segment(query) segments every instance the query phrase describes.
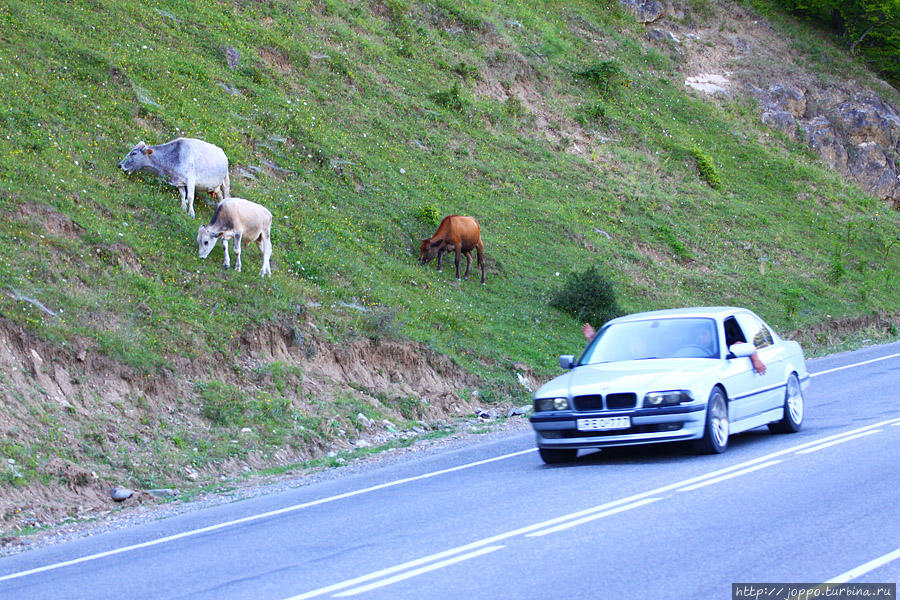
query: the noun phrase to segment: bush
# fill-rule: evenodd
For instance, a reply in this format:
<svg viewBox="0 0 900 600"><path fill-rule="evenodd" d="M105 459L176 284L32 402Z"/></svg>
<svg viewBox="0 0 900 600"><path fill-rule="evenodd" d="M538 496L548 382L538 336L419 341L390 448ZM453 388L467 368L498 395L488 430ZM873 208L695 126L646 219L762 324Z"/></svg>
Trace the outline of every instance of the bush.
<svg viewBox="0 0 900 600"><path fill-rule="evenodd" d="M594 64L579 71L573 72L576 79L584 81L596 89L604 96L612 96L620 86L627 86L628 83L620 66L614 60L608 60Z"/></svg>
<svg viewBox="0 0 900 600"><path fill-rule="evenodd" d="M587 126L598 123L602 123L606 115L606 106L602 101L583 103L578 107L576 115L576 121L583 126Z"/></svg>
<svg viewBox="0 0 900 600"><path fill-rule="evenodd" d="M439 225L441 219L439 211L431 204L420 205L415 215L416 219L426 225L433 226Z"/></svg>
<svg viewBox="0 0 900 600"><path fill-rule="evenodd" d="M595 328L599 328L605 322L622 314L618 305L613 282L595 267L595 265L580 273L572 272L562 287L553 293L550 301L550 305L574 316L577 320L591 323Z"/></svg>
<svg viewBox="0 0 900 600"><path fill-rule="evenodd" d="M690 151L696 162L696 164L701 176L713 189L720 190L723 186L717 170L710 157L704 151L697 147L693 147Z"/></svg>
<svg viewBox="0 0 900 600"><path fill-rule="evenodd" d="M465 108L465 104L462 98L458 82L454 82L453 86L448 90L431 94L430 98L439 105L450 110L457 112L463 112Z"/></svg>

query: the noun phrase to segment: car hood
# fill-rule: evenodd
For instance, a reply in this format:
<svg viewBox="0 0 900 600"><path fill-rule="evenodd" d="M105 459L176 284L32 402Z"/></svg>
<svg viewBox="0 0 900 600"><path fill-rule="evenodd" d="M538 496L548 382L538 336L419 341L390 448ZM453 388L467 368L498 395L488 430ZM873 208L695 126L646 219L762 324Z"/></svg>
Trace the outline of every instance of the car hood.
<svg viewBox="0 0 900 600"><path fill-rule="evenodd" d="M634 392L640 395L646 392L694 388L699 380L704 379L703 375L716 369L720 361L713 359L654 359L607 363L579 366L541 386L534 394L535 398L561 397L622 392Z"/></svg>

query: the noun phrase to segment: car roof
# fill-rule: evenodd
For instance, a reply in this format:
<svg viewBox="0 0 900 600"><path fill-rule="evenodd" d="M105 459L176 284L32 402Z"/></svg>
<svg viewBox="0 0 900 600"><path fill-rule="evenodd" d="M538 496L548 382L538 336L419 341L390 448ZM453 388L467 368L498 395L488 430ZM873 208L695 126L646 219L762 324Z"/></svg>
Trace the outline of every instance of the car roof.
<svg viewBox="0 0 900 600"><path fill-rule="evenodd" d="M606 324L644 320L654 318L704 317L708 318L721 319L729 315L742 312L745 313L752 313L748 309L731 306L708 306L704 307L694 307L670 309L636 313L620 317L611 320Z"/></svg>

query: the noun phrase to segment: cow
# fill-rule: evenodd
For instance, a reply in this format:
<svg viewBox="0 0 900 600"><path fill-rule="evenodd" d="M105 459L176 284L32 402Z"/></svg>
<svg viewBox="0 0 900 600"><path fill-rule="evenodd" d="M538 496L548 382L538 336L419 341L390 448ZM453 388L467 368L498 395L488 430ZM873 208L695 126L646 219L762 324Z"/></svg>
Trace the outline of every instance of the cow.
<svg viewBox="0 0 900 600"><path fill-rule="evenodd" d="M228 240L233 238L236 259L235 270L241 272L241 244L243 240L256 241L262 254L262 267L259 274L263 277L271 275L270 260L272 249L270 235L272 216L271 212L261 205L244 199L231 197L221 201L217 205L209 225L201 225L198 230L197 240L199 258L206 258L214 247L218 239L222 238L224 249L224 268L230 268Z"/></svg>
<svg viewBox="0 0 900 600"><path fill-rule="evenodd" d="M118 166L128 175L136 171L143 171L165 178L169 184L178 188L181 198L181 206L191 217L195 217L194 204L195 190L207 191L221 200L230 196L230 178L228 172L228 159L225 153L220 147L198 139L180 137L161 145L148 145L141 141L121 160Z"/></svg>
<svg viewBox="0 0 900 600"><path fill-rule="evenodd" d="M460 255L464 253L467 263L464 277L468 280L471 264L471 251L476 248L478 261L481 271L481 283L485 284L485 263L483 247L480 231L480 227L476 219L468 216L451 215L444 218L433 237L422 240L419 262L425 264L437 256L437 262L438 272L442 271L442 256L444 252L455 251L456 279L460 280Z"/></svg>

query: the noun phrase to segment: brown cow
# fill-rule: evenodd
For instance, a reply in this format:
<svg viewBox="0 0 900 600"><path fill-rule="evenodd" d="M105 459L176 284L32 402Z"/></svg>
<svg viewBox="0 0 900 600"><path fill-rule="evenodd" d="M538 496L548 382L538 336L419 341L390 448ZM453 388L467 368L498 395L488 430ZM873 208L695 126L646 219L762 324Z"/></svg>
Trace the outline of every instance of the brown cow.
<svg viewBox="0 0 900 600"><path fill-rule="evenodd" d="M460 255L465 254L467 265L464 277L468 279L471 263L471 251L476 248L478 261L481 271L481 283L485 284L485 267L484 254L479 225L476 219L467 216L451 215L444 218L433 237L424 239L420 251L420 263L424 264L437 256L438 271L442 271L442 256L443 252L455 251L456 279L460 280Z"/></svg>

